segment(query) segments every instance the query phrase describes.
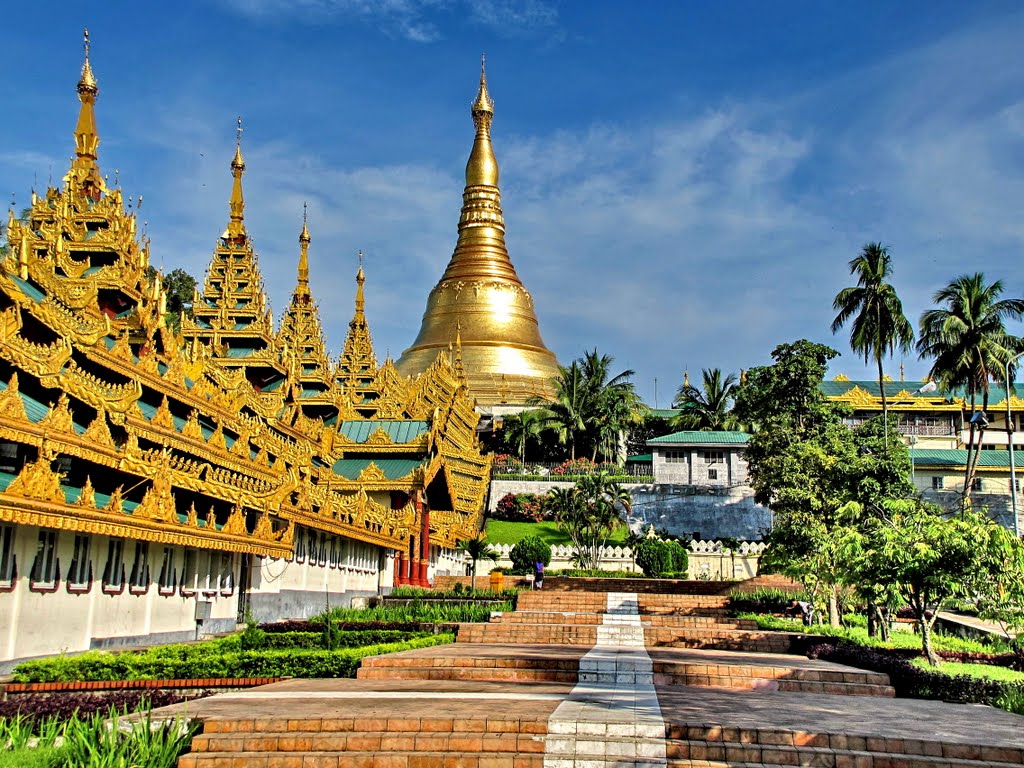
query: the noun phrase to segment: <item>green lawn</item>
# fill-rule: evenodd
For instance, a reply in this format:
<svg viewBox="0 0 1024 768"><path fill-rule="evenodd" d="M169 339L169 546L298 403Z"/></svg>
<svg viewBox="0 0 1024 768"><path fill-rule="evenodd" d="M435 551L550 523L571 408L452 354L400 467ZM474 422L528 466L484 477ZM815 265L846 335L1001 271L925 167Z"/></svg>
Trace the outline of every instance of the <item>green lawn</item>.
<svg viewBox="0 0 1024 768"><path fill-rule="evenodd" d="M491 544L514 544L529 535L535 535L552 545L560 544L567 545L571 543L568 536L559 530L556 524L552 522L529 523L489 520L486 525L486 541ZM623 525L609 537L609 545L622 544L629 530Z"/></svg>
<svg viewBox="0 0 1024 768"><path fill-rule="evenodd" d="M1024 681L1024 673L1007 668L993 665L964 663L943 661L938 668L930 666L924 658L912 660L914 665L930 671L935 671L952 676L961 675L1005 681L1017 682Z"/></svg>

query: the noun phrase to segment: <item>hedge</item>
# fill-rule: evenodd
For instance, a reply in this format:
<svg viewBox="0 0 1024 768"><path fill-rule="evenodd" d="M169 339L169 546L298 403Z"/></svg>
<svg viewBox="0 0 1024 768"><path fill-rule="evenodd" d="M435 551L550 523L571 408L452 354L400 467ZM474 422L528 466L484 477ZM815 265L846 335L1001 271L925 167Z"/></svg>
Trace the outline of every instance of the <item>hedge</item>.
<svg viewBox="0 0 1024 768"><path fill-rule="evenodd" d="M302 678L337 677L353 677L363 657L397 652L452 642L455 637L450 634L440 634L394 643L387 643L330 651L316 649L221 651L204 650L201 645L189 646L167 646L138 653L89 652L76 656L24 662L15 668L13 677L16 682L51 682L106 681L136 679L188 679L254 677L298 677Z"/></svg>
<svg viewBox="0 0 1024 768"><path fill-rule="evenodd" d="M952 676L914 666L903 655L842 643L824 643L813 647L807 652L808 657L826 660L868 670L887 674L898 697L940 700L959 703L976 703L996 706L999 700L1009 694L1024 695L1024 684L963 675Z"/></svg>

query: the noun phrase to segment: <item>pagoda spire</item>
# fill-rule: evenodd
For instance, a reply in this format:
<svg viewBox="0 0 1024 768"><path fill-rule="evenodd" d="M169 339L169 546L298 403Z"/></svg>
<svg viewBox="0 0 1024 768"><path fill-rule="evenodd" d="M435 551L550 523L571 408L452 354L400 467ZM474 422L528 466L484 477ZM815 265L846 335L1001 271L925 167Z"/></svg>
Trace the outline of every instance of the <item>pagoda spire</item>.
<svg viewBox="0 0 1024 768"><path fill-rule="evenodd" d="M305 289L308 293L309 273L308 250L311 239L307 222L307 205L304 201L303 208L303 225L302 230L299 236L300 250L300 256L298 268L298 286Z"/></svg>
<svg viewBox="0 0 1024 768"><path fill-rule="evenodd" d="M499 169L490 137L495 105L489 94L485 63L482 57L478 92L469 109L475 129L473 144L465 169L465 185L456 246L444 274L428 296L420 330L412 346L405 350L396 365L398 372L406 377L424 373L449 346L459 328L464 368L472 392L483 405L502 402L496 381L511 381L524 404L531 396L548 394L551 379L559 373L556 359L541 338L532 298L520 279L507 251L499 181Z"/></svg>
<svg viewBox="0 0 1024 768"><path fill-rule="evenodd" d="M244 222L244 199L242 185L242 177L246 168L241 149L241 139L243 130L241 115L237 118L236 151L231 164L233 183L229 205L230 217L228 227L224 235L225 239L236 241L246 239L246 232Z"/></svg>
<svg viewBox="0 0 1024 768"><path fill-rule="evenodd" d="M88 29L84 29L83 36L84 60L77 88L79 99L81 104L75 132L76 156L72 163L72 172L68 177L74 177L93 198L98 198L105 186L97 164L99 139L96 126L94 108L98 93L98 84L92 69L89 56L90 50L90 41Z"/></svg>
<svg viewBox="0 0 1024 768"><path fill-rule="evenodd" d="M356 275L357 284L354 315L349 324L349 329L338 365L337 376L339 381L349 387L362 388L371 383L377 371L377 364L369 327L365 315L363 252L358 252L359 265Z"/></svg>

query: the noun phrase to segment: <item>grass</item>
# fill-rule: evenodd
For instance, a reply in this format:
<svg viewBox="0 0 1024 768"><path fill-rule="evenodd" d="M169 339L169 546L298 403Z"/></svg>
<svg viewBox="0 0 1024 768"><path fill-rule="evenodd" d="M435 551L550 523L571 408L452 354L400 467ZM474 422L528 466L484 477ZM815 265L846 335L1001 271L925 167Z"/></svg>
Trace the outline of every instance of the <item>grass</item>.
<svg viewBox="0 0 1024 768"><path fill-rule="evenodd" d="M1024 672L1020 672L1004 667L985 664L978 664L943 661L938 668L931 667L923 657L912 661L914 665L927 670L940 672L951 676L964 675L980 678L987 678L1000 681L1013 682L1024 682Z"/></svg>
<svg viewBox="0 0 1024 768"><path fill-rule="evenodd" d="M550 545L571 545L571 540L554 522L546 521L535 523L488 520L486 527L486 542L492 545L501 544L514 544L527 536L534 535L539 537ZM607 545L621 545L628 534L628 529L623 525L610 535ZM482 560L479 567L485 564Z"/></svg>

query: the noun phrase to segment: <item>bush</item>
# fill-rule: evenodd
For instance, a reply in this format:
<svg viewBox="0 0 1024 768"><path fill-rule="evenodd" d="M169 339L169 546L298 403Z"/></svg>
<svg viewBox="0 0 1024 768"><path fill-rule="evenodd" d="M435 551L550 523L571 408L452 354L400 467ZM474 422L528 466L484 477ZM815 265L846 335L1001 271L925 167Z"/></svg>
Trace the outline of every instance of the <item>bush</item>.
<svg viewBox="0 0 1024 768"><path fill-rule="evenodd" d="M335 651L316 649L291 649L234 650L227 644L204 646L166 646L145 651L114 654L103 652L91 652L74 657L24 662L15 668L13 676L17 682L64 682L98 680L227 678L246 677L352 677L364 656L396 652L451 642L454 638L449 633L416 638L407 641L346 648ZM237 642L238 638L225 638Z"/></svg>
<svg viewBox="0 0 1024 768"><path fill-rule="evenodd" d="M540 522L543 518L542 503L544 496L530 493L513 494L508 493L499 500L495 509L490 515L491 519L513 522Z"/></svg>
<svg viewBox="0 0 1024 768"><path fill-rule="evenodd" d="M771 614L786 613L794 600L800 600L809 601L806 592L796 593L782 589L762 587L751 591L733 590L729 593L730 601L730 609L732 613L766 613Z"/></svg>
<svg viewBox="0 0 1024 768"><path fill-rule="evenodd" d="M663 541L655 539L647 539L637 545L634 551L635 559L637 564L648 578L666 577L685 578L688 567L688 551L679 541Z"/></svg>
<svg viewBox="0 0 1024 768"><path fill-rule="evenodd" d="M524 538L514 545L510 552L509 556L512 563L512 571L518 573L533 573L536 562L541 562L545 567L550 563L551 555L551 546L537 536L530 535Z"/></svg>
<svg viewBox="0 0 1024 768"><path fill-rule="evenodd" d="M125 690L102 694L90 693L34 694L19 695L0 701L0 720L22 718L37 734L39 724L48 719L67 720L77 713L81 718L97 713L107 714L111 709L119 711L130 711L162 707L211 695L211 691L198 691L182 694L166 691Z"/></svg>
<svg viewBox="0 0 1024 768"><path fill-rule="evenodd" d="M922 669L911 664L903 654L842 643L836 644L826 643L814 646L807 654L810 658L816 658L887 674L898 697L940 700L961 703L975 703L998 706L1000 701L1019 701L1024 695L1024 683L1015 683L963 675L952 676L936 671Z"/></svg>

